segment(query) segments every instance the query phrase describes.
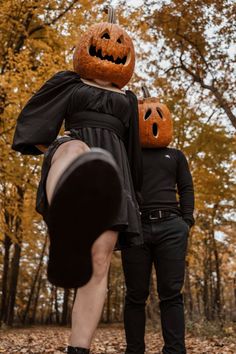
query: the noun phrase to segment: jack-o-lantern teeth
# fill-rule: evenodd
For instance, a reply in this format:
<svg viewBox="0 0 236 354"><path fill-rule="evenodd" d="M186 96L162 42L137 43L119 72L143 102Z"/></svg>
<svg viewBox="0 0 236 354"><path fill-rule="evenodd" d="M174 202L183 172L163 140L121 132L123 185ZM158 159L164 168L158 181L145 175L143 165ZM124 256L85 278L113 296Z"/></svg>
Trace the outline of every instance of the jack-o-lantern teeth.
<svg viewBox="0 0 236 354"><path fill-rule="evenodd" d="M128 65L132 59L131 54L130 50L127 56L126 64L124 65Z"/></svg>
<svg viewBox="0 0 236 354"><path fill-rule="evenodd" d="M120 53L115 55L114 53L110 54L100 46L91 44L89 47L89 52L90 56L96 57L102 60L106 60L115 64L120 64L125 65L127 60L127 55L122 56Z"/></svg>

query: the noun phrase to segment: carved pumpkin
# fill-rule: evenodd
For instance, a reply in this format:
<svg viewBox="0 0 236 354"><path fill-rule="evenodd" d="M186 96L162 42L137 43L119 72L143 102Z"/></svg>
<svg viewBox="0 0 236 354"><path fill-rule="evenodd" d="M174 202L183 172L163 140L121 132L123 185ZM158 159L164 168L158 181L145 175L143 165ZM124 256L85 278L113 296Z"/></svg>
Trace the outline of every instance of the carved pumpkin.
<svg viewBox="0 0 236 354"><path fill-rule="evenodd" d="M134 70L135 60L135 56L133 44L131 39L129 36L121 27L114 23L115 21L114 9L110 7L108 11L109 22L105 22L91 26L86 33L83 34L75 50L73 60L74 69L83 79L97 79L112 83L119 88L121 88L127 84L131 78Z"/></svg>
<svg viewBox="0 0 236 354"><path fill-rule="evenodd" d="M173 133L173 125L170 112L166 105L160 103L158 98L150 97L149 93L146 87L142 87L144 94L144 98L139 101L139 127L141 147L150 148L166 147L171 142Z"/></svg>

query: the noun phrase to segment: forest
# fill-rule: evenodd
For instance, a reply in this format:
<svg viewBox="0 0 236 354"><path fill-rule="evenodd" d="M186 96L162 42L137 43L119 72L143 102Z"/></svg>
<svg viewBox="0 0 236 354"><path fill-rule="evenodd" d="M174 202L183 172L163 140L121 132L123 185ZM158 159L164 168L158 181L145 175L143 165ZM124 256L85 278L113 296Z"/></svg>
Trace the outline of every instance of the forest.
<svg viewBox="0 0 236 354"><path fill-rule="evenodd" d="M142 97L141 86L146 85L152 95L168 106L172 114L174 126L174 139L171 146L182 150L187 157L194 182L195 196L195 224L190 233L186 263L185 287L183 288L187 325L197 331L198 326L214 326L226 336L234 334L236 319L236 220L235 205L236 185L235 174L236 160L235 156L236 100L236 4L234 0L165 0L159 1L145 0L136 2L130 1L111 1L116 8L119 23L130 35L134 43L136 54L135 72L128 86L138 97ZM10 149L17 118L25 103L42 84L58 71L73 70L72 62L73 52L80 34L95 22L107 21L103 8L111 2L100 0L0 0L0 160L0 327L39 325L69 325L75 289L56 288L47 281L46 271L48 252L48 238L46 226L41 217L35 210L35 200L42 162L42 156L22 155ZM109 273L108 291L101 322L107 324L122 323L125 288L119 251L115 251ZM159 322L158 298L156 294L156 280L153 273L147 309L148 320L152 326Z"/></svg>

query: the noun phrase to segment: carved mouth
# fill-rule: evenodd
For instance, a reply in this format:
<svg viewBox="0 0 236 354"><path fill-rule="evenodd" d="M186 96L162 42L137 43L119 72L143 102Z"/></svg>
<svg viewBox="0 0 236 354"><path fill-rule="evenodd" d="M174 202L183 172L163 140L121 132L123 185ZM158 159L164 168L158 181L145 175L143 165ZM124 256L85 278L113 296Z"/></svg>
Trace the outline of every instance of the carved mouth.
<svg viewBox="0 0 236 354"><path fill-rule="evenodd" d="M120 64L125 65L127 60L127 56L124 56L123 58L117 57L115 60L113 56L114 55L107 55L103 56L102 54L102 50L100 49L97 50L95 45L90 45L89 52L90 55L94 57L96 57L102 60L106 60L115 64Z"/></svg>
<svg viewBox="0 0 236 354"><path fill-rule="evenodd" d="M158 127L157 123L153 123L152 128L153 135L156 139L158 135Z"/></svg>

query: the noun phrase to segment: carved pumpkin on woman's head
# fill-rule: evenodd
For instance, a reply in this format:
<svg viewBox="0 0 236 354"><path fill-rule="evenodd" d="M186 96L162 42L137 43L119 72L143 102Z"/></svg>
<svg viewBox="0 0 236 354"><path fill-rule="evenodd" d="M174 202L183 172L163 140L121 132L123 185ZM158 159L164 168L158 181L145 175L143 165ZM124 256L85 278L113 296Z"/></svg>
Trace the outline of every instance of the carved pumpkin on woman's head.
<svg viewBox="0 0 236 354"><path fill-rule="evenodd" d="M172 139L173 133L173 125L170 112L166 105L160 103L158 98L151 97L146 87L142 87L144 98L139 100L139 134L140 138L141 146L145 148L153 148L164 147L168 146Z"/></svg>
<svg viewBox="0 0 236 354"><path fill-rule="evenodd" d="M109 7L108 12L109 17L108 22L99 23L92 26L82 36L75 50L73 59L74 69L82 78L94 80L95 79L106 81L111 83L119 88L121 88L127 84L131 78L134 70L135 60L135 54L132 41L128 34L119 26L115 22L114 8Z"/></svg>

